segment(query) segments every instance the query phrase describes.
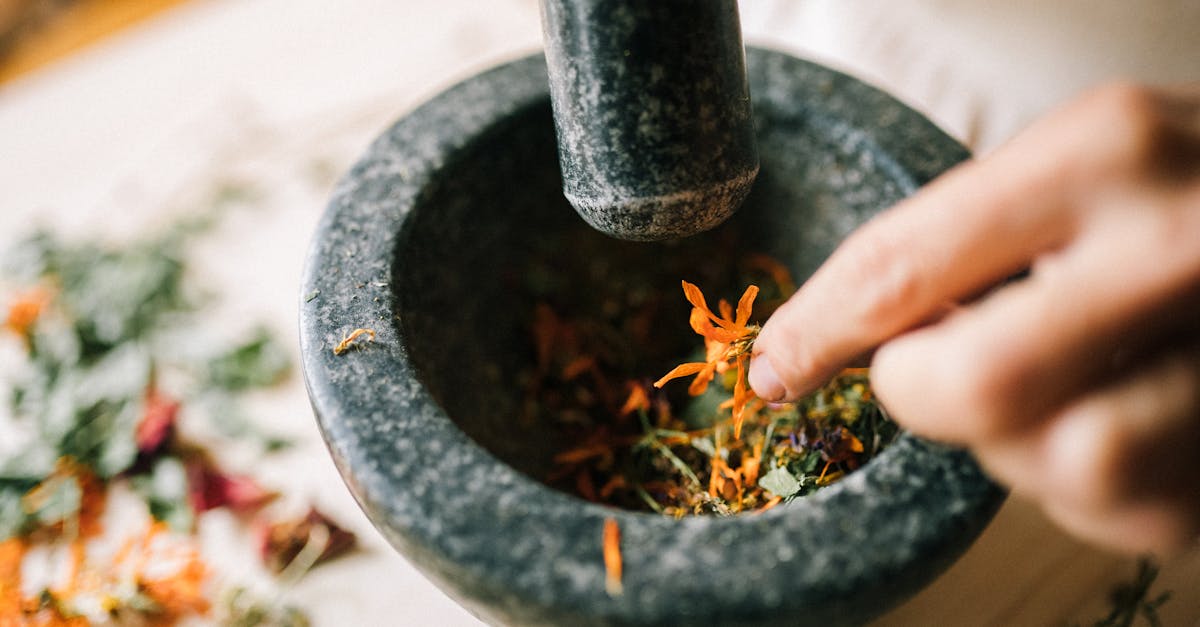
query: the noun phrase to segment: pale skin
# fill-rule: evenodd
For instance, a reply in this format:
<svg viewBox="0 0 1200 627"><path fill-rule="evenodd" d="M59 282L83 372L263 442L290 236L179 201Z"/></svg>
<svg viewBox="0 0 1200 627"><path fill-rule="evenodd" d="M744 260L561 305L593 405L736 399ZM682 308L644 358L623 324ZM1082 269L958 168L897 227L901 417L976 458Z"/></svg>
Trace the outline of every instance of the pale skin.
<svg viewBox="0 0 1200 627"><path fill-rule="evenodd" d="M769 401L793 400L821 385L845 366L870 361L873 389L894 418L916 434L970 448L993 477L1036 502L1062 527L1082 539L1118 550L1172 553L1196 546L1200 533L1200 84L1163 89L1115 83L1090 91L1045 116L990 155L958 167L858 229L764 326L755 344L749 379L758 395ZM1027 269L1025 279L1005 281Z"/></svg>

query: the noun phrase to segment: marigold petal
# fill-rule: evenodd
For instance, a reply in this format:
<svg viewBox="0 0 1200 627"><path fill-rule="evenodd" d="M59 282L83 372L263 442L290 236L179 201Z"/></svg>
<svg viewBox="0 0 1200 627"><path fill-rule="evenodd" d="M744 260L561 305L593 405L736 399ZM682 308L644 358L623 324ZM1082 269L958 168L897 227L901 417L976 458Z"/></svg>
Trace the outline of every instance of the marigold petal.
<svg viewBox="0 0 1200 627"><path fill-rule="evenodd" d="M643 385L635 382L630 386L631 391L618 415L624 416L632 413L635 411L644 411L650 409L650 400Z"/></svg>
<svg viewBox="0 0 1200 627"><path fill-rule="evenodd" d="M689 320L689 324L696 333L709 340L728 344L738 339L743 335L743 331L720 328L713 325L705 312L697 308L693 308Z"/></svg>
<svg viewBox="0 0 1200 627"><path fill-rule="evenodd" d="M735 323L737 327L744 327L749 321L754 301L759 291L758 287L750 284L747 288L738 303Z"/></svg>
<svg viewBox="0 0 1200 627"><path fill-rule="evenodd" d="M616 519L608 518L604 521L603 532L603 556L606 574L605 582L606 586L606 592L611 596L616 596L622 594L622 557L620 549L620 529Z"/></svg>
<svg viewBox="0 0 1200 627"><path fill-rule="evenodd" d="M755 393L746 384L746 355L740 355L737 360L737 369L732 408L734 439L740 439L740 433L745 417L747 402L755 397Z"/></svg>
<svg viewBox="0 0 1200 627"><path fill-rule="evenodd" d="M688 391L689 395L694 396L698 396L702 394L706 391L708 385L714 377L716 363L710 362L698 373L693 381L689 386Z"/></svg>
<svg viewBox="0 0 1200 627"><path fill-rule="evenodd" d="M713 497L717 497L723 485L723 479L721 475L721 467L723 463L722 457L714 456L710 460L710 473L708 491L709 495Z"/></svg>
<svg viewBox="0 0 1200 627"><path fill-rule="evenodd" d="M694 284L685 281L681 281L686 300L695 307L702 310L708 315L712 315L708 307L704 296L699 287Z"/></svg>
<svg viewBox="0 0 1200 627"><path fill-rule="evenodd" d="M689 324L695 333L702 336L708 337L715 329L705 312L698 308L693 307L689 316Z"/></svg>
<svg viewBox="0 0 1200 627"><path fill-rule="evenodd" d="M705 369L709 365L703 362L689 362L677 366L653 384L657 388L661 388L668 381L698 373Z"/></svg>

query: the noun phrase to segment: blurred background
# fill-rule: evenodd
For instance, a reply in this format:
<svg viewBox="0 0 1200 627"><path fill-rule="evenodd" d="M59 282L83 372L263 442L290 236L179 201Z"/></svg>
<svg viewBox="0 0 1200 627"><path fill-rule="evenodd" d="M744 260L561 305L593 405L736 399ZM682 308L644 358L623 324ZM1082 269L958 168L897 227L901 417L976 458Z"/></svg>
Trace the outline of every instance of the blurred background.
<svg viewBox="0 0 1200 627"><path fill-rule="evenodd" d="M69 237L120 241L213 209L214 197L231 186L255 190L188 254L192 278L221 296L206 314L206 325L236 330L261 320L294 346L299 277L309 239L335 181L387 124L442 89L492 65L539 51L541 34L536 0L347 0L0 0L0 252L38 226ZM992 149L1043 111L1089 85L1117 76L1156 82L1200 80L1200 3L1185 1L1066 0L1062 2L914 0L742 0L745 39L829 64L884 88L923 112L979 153ZM476 621L430 584L378 537L345 490L316 432L302 384L297 376L249 399L254 419L295 439L297 446L270 458L231 454L229 464L298 503L314 503L358 533L363 550L317 570L281 594L304 608L318 625L474 625ZM1032 507L1012 499L979 542L935 584L881 621L879 625L1087 625L1107 613L1109 588L1135 574L1134 560L1091 549L1061 534ZM1154 589L1175 591L1160 611L1166 625L1200 624L1200 555L1166 564ZM199 527L206 554L227 573L254 572L245 559L252 541L232 517L210 516ZM0 347L0 365L16 363L14 346ZM0 281L0 297L13 287Z"/></svg>

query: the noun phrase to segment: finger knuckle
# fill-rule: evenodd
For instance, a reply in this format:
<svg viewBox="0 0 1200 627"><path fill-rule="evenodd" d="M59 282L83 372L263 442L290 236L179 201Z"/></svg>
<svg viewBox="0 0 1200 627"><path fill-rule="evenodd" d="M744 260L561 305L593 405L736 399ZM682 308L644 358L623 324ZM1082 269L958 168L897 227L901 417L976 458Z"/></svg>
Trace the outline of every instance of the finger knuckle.
<svg viewBox="0 0 1200 627"><path fill-rule="evenodd" d="M1028 420L1021 415L1022 382L1025 378L1022 368L1014 366L1012 362L999 359L980 359L976 351L965 351L947 365L954 384L954 396L958 405L971 413L970 420L966 421L971 439L981 441L1009 436L1027 424Z"/></svg>
<svg viewBox="0 0 1200 627"><path fill-rule="evenodd" d="M1163 108L1161 96L1150 87L1130 82L1114 82L1097 87L1081 99L1078 114L1090 120L1092 129L1104 129L1105 150L1098 154L1102 167L1124 172L1145 168L1157 162L1161 153L1167 148L1171 137L1170 125Z"/></svg>
<svg viewBox="0 0 1200 627"><path fill-rule="evenodd" d="M1080 507L1101 510L1119 507L1131 496L1127 473L1136 466L1135 460L1130 459L1130 435L1124 427L1124 422L1109 409L1093 407L1088 409L1089 415L1072 429L1067 437L1060 438L1053 456L1054 476L1049 478L1059 492Z"/></svg>
<svg viewBox="0 0 1200 627"><path fill-rule="evenodd" d="M848 278L846 289L853 289L855 293L855 309L853 313L857 322L866 328L890 330L893 321L899 318L898 313L908 307L920 296L922 288L922 278L918 263L900 242L881 233L882 229L863 229L847 241L856 253Z"/></svg>
<svg viewBox="0 0 1200 627"><path fill-rule="evenodd" d="M903 341L883 345L876 353L872 365L872 384L877 394L889 410L902 417L909 427L927 437L967 445L983 443L1007 437L1013 432L1014 403L996 369L987 362L976 358L974 351L954 351L950 354L914 354L915 348L903 346Z"/></svg>

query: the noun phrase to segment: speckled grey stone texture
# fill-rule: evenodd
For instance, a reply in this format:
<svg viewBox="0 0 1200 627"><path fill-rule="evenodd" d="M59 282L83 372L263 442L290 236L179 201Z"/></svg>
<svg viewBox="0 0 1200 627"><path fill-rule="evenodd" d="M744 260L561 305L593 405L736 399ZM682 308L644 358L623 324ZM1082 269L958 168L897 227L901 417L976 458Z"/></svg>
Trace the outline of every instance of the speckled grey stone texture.
<svg viewBox="0 0 1200 627"><path fill-rule="evenodd" d="M906 435L862 469L827 490L758 515L677 519L605 508L550 489L537 480L554 451L551 441L520 427L514 373L532 359L527 329L530 308L511 287L539 249L564 262L586 250L602 250L592 262L603 263L644 246L665 261L687 246L732 241L743 249L762 250L788 263L799 279L809 275L853 228L967 156L966 151L924 119L886 95L847 76L777 53L753 49L747 52L763 170L742 209L723 226L685 241L647 244L614 240L584 226L561 195L544 61L528 58L470 79L430 101L383 134L339 185L312 244L302 289L301 338L305 375L318 420L336 464L367 515L395 547L447 592L488 622L525 625L830 625L862 623L913 594L957 558L988 522L1003 497L967 454ZM601 547L602 521L611 515L622 528L624 595L606 595ZM337 357L330 348L357 326L375 329L376 341ZM677 291L680 276L654 276L666 290ZM588 275L560 278L587 290Z"/></svg>
<svg viewBox="0 0 1200 627"><path fill-rule="evenodd" d="M748 193L759 168L736 0L542 0L541 5L564 194L584 219L599 230L623 239L648 241L689 236L717 226L735 212Z"/></svg>

